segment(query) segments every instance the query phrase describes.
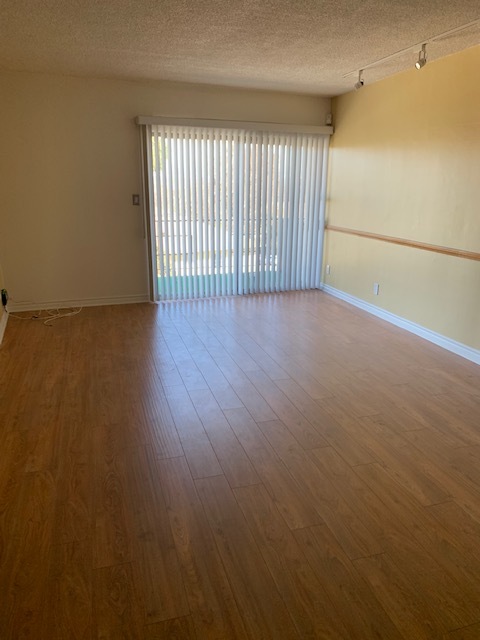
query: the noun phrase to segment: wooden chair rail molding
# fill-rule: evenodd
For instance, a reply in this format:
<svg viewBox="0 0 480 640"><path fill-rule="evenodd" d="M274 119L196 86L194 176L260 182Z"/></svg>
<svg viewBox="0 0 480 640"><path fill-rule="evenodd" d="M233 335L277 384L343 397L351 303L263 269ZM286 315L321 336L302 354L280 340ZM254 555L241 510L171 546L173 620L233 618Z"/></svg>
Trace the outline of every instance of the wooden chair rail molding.
<svg viewBox="0 0 480 640"><path fill-rule="evenodd" d="M328 231L332 231L381 241L390 243L419 249L439 253L471 260L480 261L480 253L471 251L436 245L390 236L383 235L370 232L362 231L328 224L324 227Z"/></svg>

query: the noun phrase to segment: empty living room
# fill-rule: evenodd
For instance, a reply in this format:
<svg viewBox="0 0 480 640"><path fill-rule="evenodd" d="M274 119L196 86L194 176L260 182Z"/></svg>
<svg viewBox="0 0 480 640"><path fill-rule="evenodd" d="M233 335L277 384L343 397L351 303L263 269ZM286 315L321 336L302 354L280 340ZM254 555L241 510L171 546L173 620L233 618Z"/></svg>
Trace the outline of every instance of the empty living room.
<svg viewBox="0 0 480 640"><path fill-rule="evenodd" d="M377 0L175 1L3 1L0 10L0 640L479 640L480 634L480 7L470 0Z"/></svg>

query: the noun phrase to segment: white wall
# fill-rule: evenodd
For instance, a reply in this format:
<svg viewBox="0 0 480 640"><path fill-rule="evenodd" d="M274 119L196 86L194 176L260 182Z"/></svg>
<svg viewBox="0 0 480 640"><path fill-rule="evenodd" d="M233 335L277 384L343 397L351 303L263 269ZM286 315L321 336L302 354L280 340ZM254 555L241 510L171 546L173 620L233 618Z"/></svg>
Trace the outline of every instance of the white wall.
<svg viewBox="0 0 480 640"><path fill-rule="evenodd" d="M0 157L0 191L2 195L0 214L0 251L6 283L12 302L11 308L32 308L50 304L113 302L145 299L148 291L146 250L141 209L131 205L131 193L141 193L138 131L133 119L138 115L154 115L263 121L323 125L330 106L330 100L307 96L173 83L150 83L68 77L25 73L0 73L0 138L2 145Z"/></svg>

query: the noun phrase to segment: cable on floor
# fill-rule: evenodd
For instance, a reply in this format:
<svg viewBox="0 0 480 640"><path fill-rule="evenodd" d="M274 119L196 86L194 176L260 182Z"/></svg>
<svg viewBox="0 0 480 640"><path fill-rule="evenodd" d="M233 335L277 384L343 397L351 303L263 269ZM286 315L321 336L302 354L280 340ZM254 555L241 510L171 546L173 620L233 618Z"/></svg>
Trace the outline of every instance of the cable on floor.
<svg viewBox="0 0 480 640"><path fill-rule="evenodd" d="M82 311L83 307L70 307L72 308L60 309L49 309L40 310L29 316L23 316L9 312L9 318L12 317L21 320L41 320L45 326L51 326L53 322L62 318L73 316L78 314Z"/></svg>

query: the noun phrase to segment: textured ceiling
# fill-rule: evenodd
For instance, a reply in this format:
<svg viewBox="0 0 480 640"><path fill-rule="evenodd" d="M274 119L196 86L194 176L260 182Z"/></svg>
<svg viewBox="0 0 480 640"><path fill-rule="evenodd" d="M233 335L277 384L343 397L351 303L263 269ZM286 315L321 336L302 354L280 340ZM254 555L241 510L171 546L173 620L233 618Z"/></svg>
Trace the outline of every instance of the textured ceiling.
<svg viewBox="0 0 480 640"><path fill-rule="evenodd" d="M344 74L443 32L480 18L480 0L162 0L0 0L0 68L94 76L156 80L160 79L290 91L330 96L349 91L356 80L354 76L343 78ZM428 46L428 58L433 60L480 43L480 25ZM411 51L395 59L365 72L365 82L371 82L408 68L414 64L417 54Z"/></svg>

